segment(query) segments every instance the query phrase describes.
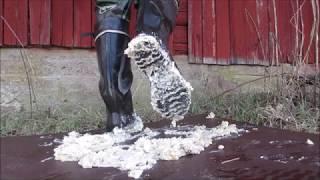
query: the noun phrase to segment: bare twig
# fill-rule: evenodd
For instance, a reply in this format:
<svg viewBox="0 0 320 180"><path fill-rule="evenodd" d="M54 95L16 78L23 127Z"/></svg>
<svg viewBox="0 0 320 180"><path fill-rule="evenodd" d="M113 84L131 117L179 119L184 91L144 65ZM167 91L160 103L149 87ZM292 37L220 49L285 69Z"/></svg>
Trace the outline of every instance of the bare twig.
<svg viewBox="0 0 320 180"><path fill-rule="evenodd" d="M309 45L308 43L307 49L305 55L303 59L303 62L309 63L305 61L309 56L309 54L313 41L315 37L315 33L317 21L317 17L315 0L311 0L312 9L313 17L313 21L312 28L310 34Z"/></svg>
<svg viewBox="0 0 320 180"><path fill-rule="evenodd" d="M277 42L278 40L279 40L278 35L278 29L277 25L278 27L277 18L277 11L276 7L275 0L271 1L273 2L273 8L274 22L275 38ZM276 43L276 65L279 65L279 47L278 43Z"/></svg>
<svg viewBox="0 0 320 180"><path fill-rule="evenodd" d="M32 119L33 113L33 102L36 103L36 97L33 85L31 76L29 70L30 67L31 71L31 75L33 71L33 70L32 66L25 51L24 50L24 46L22 42L16 33L6 19L2 16L0 16L0 17L13 35L16 39L19 44L22 48L21 50L20 48L20 53L24 67L27 78L29 92L30 110L30 115ZM29 68L28 69L27 62L29 66Z"/></svg>
<svg viewBox="0 0 320 180"><path fill-rule="evenodd" d="M263 55L263 59L265 60L266 59L266 55L264 47L262 41L261 35L258 29L257 25L254 20L250 13L249 13L247 9L245 9L246 17L249 17L254 26L254 28L258 37L259 44Z"/></svg>

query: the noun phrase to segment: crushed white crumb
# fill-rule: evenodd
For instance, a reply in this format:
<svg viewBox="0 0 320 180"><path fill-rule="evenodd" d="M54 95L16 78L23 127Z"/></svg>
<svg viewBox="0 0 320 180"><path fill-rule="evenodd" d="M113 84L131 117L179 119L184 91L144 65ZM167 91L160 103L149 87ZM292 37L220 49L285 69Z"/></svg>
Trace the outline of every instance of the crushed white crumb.
<svg viewBox="0 0 320 180"><path fill-rule="evenodd" d="M113 167L121 170L128 171L128 177L139 178L144 171L153 167L158 160L177 160L181 157L190 154L198 154L211 144L214 139L225 137L238 134L244 130L238 128L234 125L224 121L219 126L212 128L208 128L204 126L197 126L184 128L181 132L178 128L174 129L172 128L161 131L159 129L153 130L146 128L138 133L132 133L127 130L115 128L113 132L95 135L87 134L80 134L76 132L71 132L63 138L62 143L54 151L55 160L68 161L77 161L83 168L102 167ZM167 131L170 137L161 138L157 137L161 133L166 134ZM135 142L126 143L131 140Z"/></svg>
<svg viewBox="0 0 320 180"><path fill-rule="evenodd" d="M219 150L223 150L224 149L224 145L219 145L218 148Z"/></svg>
<svg viewBox="0 0 320 180"><path fill-rule="evenodd" d="M206 117L206 119L214 119L215 118L215 114L212 112L210 112Z"/></svg>
<svg viewBox="0 0 320 180"><path fill-rule="evenodd" d="M308 139L307 138L306 143L309 145L314 145L314 142L312 140Z"/></svg>

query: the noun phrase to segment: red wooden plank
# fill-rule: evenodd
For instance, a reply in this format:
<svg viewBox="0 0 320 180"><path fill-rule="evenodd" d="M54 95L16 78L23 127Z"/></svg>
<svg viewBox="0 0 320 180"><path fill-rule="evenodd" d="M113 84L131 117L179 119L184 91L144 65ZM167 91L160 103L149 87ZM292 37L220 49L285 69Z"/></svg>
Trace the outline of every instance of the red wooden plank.
<svg viewBox="0 0 320 180"><path fill-rule="evenodd" d="M27 45L28 43L28 0L4 0L4 17L8 22L17 35L23 45ZM6 25L4 25L4 44L7 45L19 45L16 38L15 37Z"/></svg>
<svg viewBox="0 0 320 180"><path fill-rule="evenodd" d="M187 11L179 11L176 19L176 24L179 25L187 25L188 23L188 15Z"/></svg>
<svg viewBox="0 0 320 180"><path fill-rule="evenodd" d="M266 65L270 65L269 43L269 28L270 30L269 23L269 13L268 9L270 1L271 0L256 0L256 6L257 16L256 23L256 27L255 29L259 39L258 40L259 45L258 46L258 54L259 62L254 63Z"/></svg>
<svg viewBox="0 0 320 180"><path fill-rule="evenodd" d="M202 26L202 0L189 0L188 3L188 24L189 22L188 29L188 41L189 45L188 49L189 57L189 62L192 63L202 63L203 61L203 48L202 43L203 39Z"/></svg>
<svg viewBox="0 0 320 180"><path fill-rule="evenodd" d="M294 13L293 12L291 4L291 1L275 1L276 12L277 18L277 22L278 40L276 37L275 25L274 10L274 6L272 2L272 0L270 0L270 22L271 20L270 26L270 30L272 33L272 44L269 46L273 47L272 56L273 61L276 61L276 57L275 48L277 43L279 47L279 63L289 63L289 59L291 59L293 54L292 53L292 52L294 48L295 40L294 42L295 35L295 31L294 26L290 23L290 19L292 18ZM272 63L275 64L275 62Z"/></svg>
<svg viewBox="0 0 320 180"><path fill-rule="evenodd" d="M175 54L173 46L174 45L173 40L173 33L171 33L169 37L168 43L168 47L171 54Z"/></svg>
<svg viewBox="0 0 320 180"><path fill-rule="evenodd" d="M187 12L188 10L188 5L189 1L187 0L180 0L179 3L179 11L182 11Z"/></svg>
<svg viewBox="0 0 320 180"><path fill-rule="evenodd" d="M92 23L91 28L91 32L92 32L94 33L96 21L96 10L95 12L96 6L96 0L91 0L91 18L92 22L90 23ZM92 38L91 42L91 46L94 47L95 47L95 45L94 38Z"/></svg>
<svg viewBox="0 0 320 180"><path fill-rule="evenodd" d="M216 20L215 5L215 1L211 0L203 0L203 7L202 11L203 15L203 27L202 25L203 31L203 60L205 64L216 64Z"/></svg>
<svg viewBox="0 0 320 180"><path fill-rule="evenodd" d="M175 53L173 54L178 55L183 55L188 54L188 44L184 43L174 43L173 48Z"/></svg>
<svg viewBox="0 0 320 180"><path fill-rule="evenodd" d="M0 48L3 44L3 22L1 18L0 21ZM3 0L0 0L0 16L3 16Z"/></svg>
<svg viewBox="0 0 320 180"><path fill-rule="evenodd" d="M176 26L173 33L173 42L176 43L187 43L188 41L188 37L187 26Z"/></svg>
<svg viewBox="0 0 320 180"><path fill-rule="evenodd" d="M216 27L217 47L216 45L217 63L220 64L229 64L230 54L231 56L230 47L230 31L229 10L229 0L216 0Z"/></svg>
<svg viewBox="0 0 320 180"><path fill-rule="evenodd" d="M29 0L29 20L30 40L30 44L43 45L49 45L50 43L50 24L51 4L51 0Z"/></svg>
<svg viewBox="0 0 320 180"><path fill-rule="evenodd" d="M73 45L73 33L74 35L73 26L73 0L53 0L52 3L52 22L51 41L52 45L68 47L72 47Z"/></svg>
<svg viewBox="0 0 320 180"><path fill-rule="evenodd" d="M132 38L136 35L136 31L137 15L137 10L133 4L131 7L131 14L129 28L129 33L131 38Z"/></svg>
<svg viewBox="0 0 320 180"><path fill-rule="evenodd" d="M73 36L74 42L74 47L78 47L85 48L91 47L91 36L83 36L84 33L90 33L92 30L92 17L91 19L92 13L91 9L92 2L87 0L78 0L74 1L74 38Z"/></svg>
<svg viewBox="0 0 320 180"><path fill-rule="evenodd" d="M310 45L310 37L312 32L312 28L314 20L313 16L312 7L311 1L306 1L304 5L302 7L302 11L304 27L303 32L304 32L305 40L303 47L303 56L305 60L305 63L310 64L316 63L315 62L315 44L314 42L315 38L312 39ZM309 51L308 49L309 47Z"/></svg>
<svg viewBox="0 0 320 180"><path fill-rule="evenodd" d="M241 0L237 1L230 1L230 12L231 44L232 60L232 64L254 64L258 57L259 40L256 28L258 26L257 21L256 2L255 0Z"/></svg>

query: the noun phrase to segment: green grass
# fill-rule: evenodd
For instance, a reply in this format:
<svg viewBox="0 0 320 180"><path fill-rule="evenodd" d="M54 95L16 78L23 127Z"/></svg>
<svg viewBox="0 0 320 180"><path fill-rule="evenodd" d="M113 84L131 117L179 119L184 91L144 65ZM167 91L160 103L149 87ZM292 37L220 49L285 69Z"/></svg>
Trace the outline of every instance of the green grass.
<svg viewBox="0 0 320 180"><path fill-rule="evenodd" d="M25 135L42 134L64 132L73 131L71 130L79 131L83 131L101 128L105 127L105 121L103 111L105 110L96 110L80 107L75 107L75 111L67 113L58 108L50 112L48 111L38 111L33 113L33 117L30 119L30 113L26 112L12 113L1 113L1 136L14 135Z"/></svg>
<svg viewBox="0 0 320 180"><path fill-rule="evenodd" d="M194 91L192 98L192 104L190 108L190 114L197 114L213 112L219 117L227 118L239 121L248 122L255 124L297 131L304 131L314 133L319 133L320 108L314 105L305 98L295 100L292 96L288 97L277 91L270 92L230 93L223 96L209 95L203 91ZM99 109L93 109L89 107L78 106L74 106L72 112L66 112L61 109L41 110L37 111L33 114L33 118L30 118L30 113L26 112L12 113L1 113L1 136L16 135L25 135L40 134L76 131L85 131L105 127L105 120L104 105ZM149 107L138 107L137 112L145 122L160 120L160 116Z"/></svg>

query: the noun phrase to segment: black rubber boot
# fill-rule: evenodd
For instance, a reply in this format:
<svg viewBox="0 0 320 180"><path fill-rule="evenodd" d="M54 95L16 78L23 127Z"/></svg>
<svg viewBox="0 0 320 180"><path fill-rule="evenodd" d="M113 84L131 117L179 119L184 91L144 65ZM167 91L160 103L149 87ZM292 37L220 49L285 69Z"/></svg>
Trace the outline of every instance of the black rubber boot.
<svg viewBox="0 0 320 180"><path fill-rule="evenodd" d="M191 103L191 95L192 87L182 76L168 50L168 39L175 25L178 6L178 2L175 0L140 0L139 3L138 18L137 31L139 34L132 40L131 40L125 53L134 61L142 72L145 73L150 81L151 93L151 104L154 110L161 114L163 117L172 119L172 125L175 126L175 122L183 118L186 113L187 113Z"/></svg>
<svg viewBox="0 0 320 180"><path fill-rule="evenodd" d="M97 21L95 28L95 40L98 60L99 70L101 75L99 85L100 92L106 106L107 112L107 120L106 131L112 131L114 127L119 127L121 128L134 122L133 112L132 97L130 89L132 84L133 76L131 70L130 60L123 54L129 41L128 30L128 21L126 18L129 11L130 5L129 1L122 1L117 4L111 4L110 6L102 7L98 6L96 11Z"/></svg>

